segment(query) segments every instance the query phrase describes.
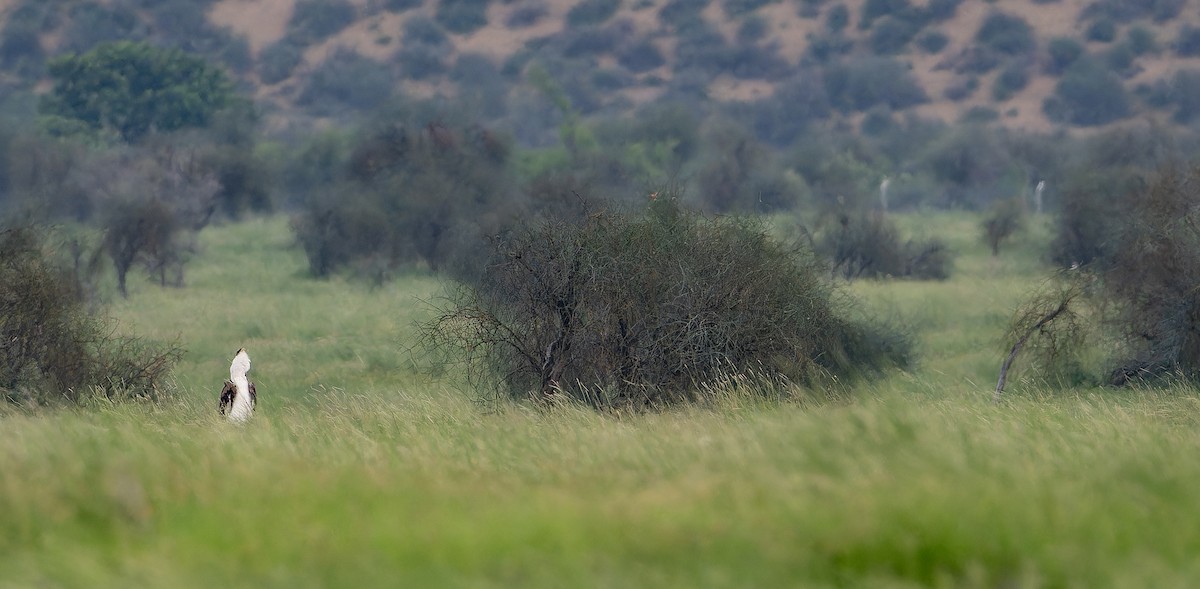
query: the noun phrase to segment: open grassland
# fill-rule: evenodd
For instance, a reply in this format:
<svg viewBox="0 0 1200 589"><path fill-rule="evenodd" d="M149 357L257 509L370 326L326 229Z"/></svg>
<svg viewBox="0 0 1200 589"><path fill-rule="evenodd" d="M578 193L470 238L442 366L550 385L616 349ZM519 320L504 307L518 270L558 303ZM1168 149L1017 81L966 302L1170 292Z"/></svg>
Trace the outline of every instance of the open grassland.
<svg viewBox="0 0 1200 589"><path fill-rule="evenodd" d="M179 338L188 351L173 400L158 406L120 405L29 413L7 408L0 422L0 586L82 587L575 586L925 586L1014 587L1195 586L1200 580L1200 498L1200 397L1193 390L1048 392L1031 379L1014 382L1014 393L1001 407L988 404L1005 322L1022 294L1048 274L1036 258L1047 233L1039 225L997 260L986 254L971 216L940 214L925 220L903 219L912 230L945 238L961 253L955 278L945 283L899 282L855 285L854 292L884 313L895 311L920 328L922 360L913 372L853 386L835 402L767 403L733 389L713 406L634 415L607 415L576 408L477 403L455 374L431 374L407 348L439 285L421 273L378 288L352 282L308 280L281 218L207 229L183 290L140 284L112 310L124 329L159 339ZM216 392L234 350L244 344L251 352L262 407L253 422L239 429L215 416Z"/></svg>

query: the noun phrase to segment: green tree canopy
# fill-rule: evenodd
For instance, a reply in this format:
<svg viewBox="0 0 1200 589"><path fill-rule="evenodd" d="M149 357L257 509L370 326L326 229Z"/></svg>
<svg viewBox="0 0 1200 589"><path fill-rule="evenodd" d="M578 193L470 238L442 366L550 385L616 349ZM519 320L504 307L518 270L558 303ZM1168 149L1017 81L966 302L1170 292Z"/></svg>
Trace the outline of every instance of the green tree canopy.
<svg viewBox="0 0 1200 589"><path fill-rule="evenodd" d="M224 71L178 49L159 48L143 42L120 41L101 45L85 53L60 56L49 62L48 71L54 82L53 90L43 98L40 107L41 114L84 122L94 130L110 129L126 141L134 142L152 131L167 131L181 128L206 126L213 114L228 105L233 99L232 85Z"/></svg>

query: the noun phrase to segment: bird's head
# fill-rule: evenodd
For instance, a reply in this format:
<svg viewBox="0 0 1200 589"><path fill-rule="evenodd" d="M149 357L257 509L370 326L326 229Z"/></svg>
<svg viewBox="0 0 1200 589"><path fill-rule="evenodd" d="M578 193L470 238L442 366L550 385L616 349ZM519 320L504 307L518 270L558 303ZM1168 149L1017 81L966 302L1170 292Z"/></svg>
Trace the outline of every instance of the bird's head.
<svg viewBox="0 0 1200 589"><path fill-rule="evenodd" d="M251 367L251 361L244 347L238 350L231 364L230 371L231 379L235 379L240 376L244 377Z"/></svg>

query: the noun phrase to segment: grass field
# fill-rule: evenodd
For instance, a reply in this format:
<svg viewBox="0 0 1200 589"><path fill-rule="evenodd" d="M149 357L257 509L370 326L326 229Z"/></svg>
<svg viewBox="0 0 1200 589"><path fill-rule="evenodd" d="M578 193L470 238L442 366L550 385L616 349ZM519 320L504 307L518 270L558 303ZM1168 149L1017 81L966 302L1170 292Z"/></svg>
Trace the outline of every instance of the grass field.
<svg viewBox="0 0 1200 589"><path fill-rule="evenodd" d="M915 370L854 387L838 402L770 403L732 391L714 406L632 415L598 414L581 408L479 403L455 374L432 374L409 347L439 283L416 273L384 286L308 279L282 218L206 229L185 289L163 289L138 281L111 312L125 331L181 343L189 352L177 370L174 399L157 406L130 404L34 412L0 409L0 587L662 586L919 587L1188 587L1200 584L1200 493L1200 395L1188 387L1161 391L1048 391L1033 378L1017 379L1005 404L989 404L1005 322L1023 293L1049 274L1037 261L1047 231L1037 226L997 260L986 254L969 216L948 214L903 220L912 230L945 238L961 253L954 278L946 283L897 282L854 285L855 292L883 314L896 312L920 329L921 360ZM216 393L238 346L250 349L260 401L259 413L246 427L231 427L215 415Z"/></svg>

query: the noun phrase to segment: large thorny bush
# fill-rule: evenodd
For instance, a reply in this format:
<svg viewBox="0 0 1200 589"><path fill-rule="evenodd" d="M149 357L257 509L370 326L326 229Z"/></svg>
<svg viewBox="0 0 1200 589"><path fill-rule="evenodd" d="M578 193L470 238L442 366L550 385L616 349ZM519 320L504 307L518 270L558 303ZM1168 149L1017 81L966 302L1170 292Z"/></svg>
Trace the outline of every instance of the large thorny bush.
<svg viewBox="0 0 1200 589"><path fill-rule="evenodd" d="M832 375L866 374L909 362L910 342L899 333L853 318L849 302L833 288L824 265L807 250L788 247L771 238L757 221L733 217L708 218L681 209L671 196L652 201L645 216L595 211L578 222L544 220L524 226L496 240L492 257L482 277L453 296L449 308L429 325L428 336L465 353L477 376L500 384L501 395L542 398L564 395L593 406L662 405L701 399L714 388L705 385L732 375L746 375L778 382L817 383Z"/></svg>

